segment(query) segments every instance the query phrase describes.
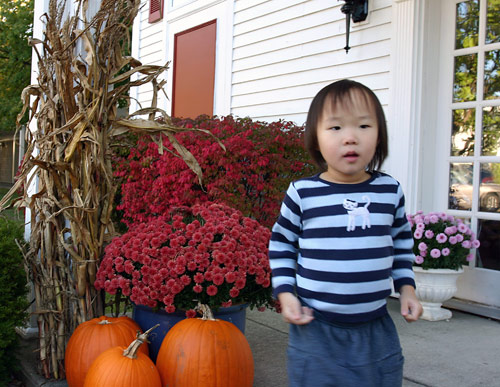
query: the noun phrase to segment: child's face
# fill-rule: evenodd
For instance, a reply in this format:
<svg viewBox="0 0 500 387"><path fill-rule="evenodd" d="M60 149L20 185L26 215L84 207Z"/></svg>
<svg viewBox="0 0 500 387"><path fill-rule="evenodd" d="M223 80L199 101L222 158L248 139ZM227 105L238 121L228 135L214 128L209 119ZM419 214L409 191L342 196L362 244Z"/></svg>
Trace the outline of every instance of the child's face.
<svg viewBox="0 0 500 387"><path fill-rule="evenodd" d="M360 91L352 91L350 103L338 103L334 105L328 97L316 129L319 149L327 165L327 170L321 174L322 179L339 183L358 183L368 179L370 175L366 172L366 168L374 156L378 140L378 125L374 107L364 99Z"/></svg>

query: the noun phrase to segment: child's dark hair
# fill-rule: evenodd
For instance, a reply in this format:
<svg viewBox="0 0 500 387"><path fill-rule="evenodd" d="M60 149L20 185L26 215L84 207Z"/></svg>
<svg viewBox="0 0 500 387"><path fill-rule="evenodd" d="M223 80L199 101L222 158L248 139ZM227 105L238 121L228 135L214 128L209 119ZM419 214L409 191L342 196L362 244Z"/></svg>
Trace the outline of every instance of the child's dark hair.
<svg viewBox="0 0 500 387"><path fill-rule="evenodd" d="M383 109L379 101L374 92L364 85L355 81L345 79L334 82L320 90L311 103L307 117L305 135L305 146L317 166L324 172L327 168L326 163L319 150L319 146L317 138L317 125L323 113L324 105L327 100L334 105L338 103L349 105L352 104L352 91L358 91L365 100L368 105L371 104L375 111L378 127L378 142L374 156L366 168L371 172L380 168L388 154L388 141L386 120Z"/></svg>

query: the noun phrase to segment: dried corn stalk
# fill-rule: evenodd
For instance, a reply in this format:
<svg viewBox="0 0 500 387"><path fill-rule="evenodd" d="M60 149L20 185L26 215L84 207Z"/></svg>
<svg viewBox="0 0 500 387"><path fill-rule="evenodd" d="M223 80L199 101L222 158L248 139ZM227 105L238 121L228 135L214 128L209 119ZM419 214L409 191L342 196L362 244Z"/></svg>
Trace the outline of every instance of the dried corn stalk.
<svg viewBox="0 0 500 387"><path fill-rule="evenodd" d="M93 286L97 268L105 243L115 233L110 219L117 185L113 182L110 145L116 137L128 132L158 134L165 133L179 154L200 177L202 172L194 157L174 139L173 133L181 129L171 125L168 115L155 107L157 94L163 84L156 79L168 66L141 65L137 60L123 55L124 45L128 43L128 30L139 10L140 0L103 0L99 12L90 20L83 16L63 20L64 3L51 0L48 14L44 15L46 28L44 40L32 40L39 59L38 84L29 86L23 91L24 107L19 117L29 108L31 127L36 117L36 130L27 131L27 150L20 172L19 180L0 203L0 208L5 207L9 197L19 188L24 189L24 194L15 206L31 209L31 232L29 250L24 255L34 286L39 331L40 363L43 375L47 378L64 378L64 361L65 343L78 324L103 313L103 300ZM126 98L129 87L142 85L150 82L153 86L153 106L135 113L127 118L117 118L118 99ZM80 0L76 2L80 15L86 14L88 2ZM34 180L38 183L34 194L30 195L28 189ZM136 80L126 82L132 74L139 74ZM86 53L78 53L77 46L83 46ZM127 65L130 70L120 73ZM146 115L148 119L133 118ZM159 114L163 119L155 120Z"/></svg>

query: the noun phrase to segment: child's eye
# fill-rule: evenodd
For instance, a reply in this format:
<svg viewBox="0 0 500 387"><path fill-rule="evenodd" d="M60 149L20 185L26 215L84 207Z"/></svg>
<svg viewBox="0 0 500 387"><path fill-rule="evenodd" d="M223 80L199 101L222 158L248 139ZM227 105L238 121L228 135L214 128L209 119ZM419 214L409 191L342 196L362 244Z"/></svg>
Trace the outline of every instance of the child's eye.
<svg viewBox="0 0 500 387"><path fill-rule="evenodd" d="M334 126L329 129L334 130L336 131L341 129L341 127L339 126Z"/></svg>
<svg viewBox="0 0 500 387"><path fill-rule="evenodd" d="M366 128L370 128L371 126L372 125L365 124L364 125L360 125L360 128L365 129Z"/></svg>

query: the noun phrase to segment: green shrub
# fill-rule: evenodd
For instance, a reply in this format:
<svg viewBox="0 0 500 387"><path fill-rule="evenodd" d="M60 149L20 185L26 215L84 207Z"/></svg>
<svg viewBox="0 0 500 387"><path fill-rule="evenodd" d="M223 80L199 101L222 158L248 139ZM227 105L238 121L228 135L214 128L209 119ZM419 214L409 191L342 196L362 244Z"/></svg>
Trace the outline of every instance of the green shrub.
<svg viewBox="0 0 500 387"><path fill-rule="evenodd" d="M0 386L10 380L10 375L17 365L18 362L14 355L18 342L18 337L15 331L15 327L24 325L28 316L27 309L28 305L27 294L27 279L23 264L23 258L20 249L16 243L16 239L23 244L23 227L19 223L0 216Z"/></svg>

